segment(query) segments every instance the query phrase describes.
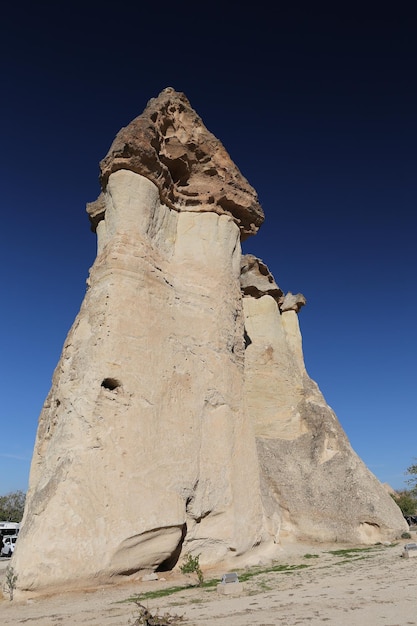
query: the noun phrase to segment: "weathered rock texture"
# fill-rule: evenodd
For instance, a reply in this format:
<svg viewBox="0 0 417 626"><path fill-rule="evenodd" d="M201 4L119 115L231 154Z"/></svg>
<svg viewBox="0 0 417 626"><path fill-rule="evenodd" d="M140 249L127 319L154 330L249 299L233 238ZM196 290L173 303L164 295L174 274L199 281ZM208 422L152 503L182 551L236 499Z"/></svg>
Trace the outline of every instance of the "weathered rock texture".
<svg viewBox="0 0 417 626"><path fill-rule="evenodd" d="M190 106L186 96L167 88L155 99L150 100L144 112L118 133L107 155L101 163L101 183L104 190L111 174L120 170L128 170L141 175L154 182L159 191L161 201L168 207L177 211L211 212L232 216L241 231L241 240L256 233L264 218L256 193L232 162L223 146L204 126L201 119ZM88 208L93 224L102 219L104 207L100 201Z"/></svg>
<svg viewBox="0 0 417 626"><path fill-rule="evenodd" d="M282 541L286 538L304 540L370 543L387 540L406 529L399 509L384 488L354 452L335 414L327 404L315 382L310 379L305 369L297 312L306 302L302 295L284 294L277 286L267 267L258 259L248 255L242 258L242 284L244 301L246 340L245 371L245 389L248 411L254 427L261 470L263 502L270 533L277 529L277 539Z"/></svg>
<svg viewBox="0 0 417 626"><path fill-rule="evenodd" d="M244 257L241 291L241 239L256 232L264 217L255 192L233 164L229 156L191 108L185 96L169 88L149 103L143 115L121 130L101 165L102 194L88 208L93 229L97 232L98 250L83 305L67 338L39 422L22 531L13 560L20 591L74 587L171 567L185 550L201 554L201 564L225 562L237 555L248 562L254 552L271 555L283 536L369 540L394 537L404 526L399 510L353 452L334 415L305 371L296 311L306 302L302 295L282 294L263 263L253 257Z"/></svg>

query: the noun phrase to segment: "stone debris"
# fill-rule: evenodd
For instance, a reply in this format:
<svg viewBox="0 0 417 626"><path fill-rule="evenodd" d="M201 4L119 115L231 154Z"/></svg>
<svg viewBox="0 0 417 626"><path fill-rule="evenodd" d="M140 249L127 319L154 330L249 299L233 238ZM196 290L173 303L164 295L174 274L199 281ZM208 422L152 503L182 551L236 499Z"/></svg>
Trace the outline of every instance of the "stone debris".
<svg viewBox="0 0 417 626"><path fill-rule="evenodd" d="M221 582L217 586L217 592L223 595L239 595L244 591L244 587L243 583L239 582L238 574L235 572L223 574Z"/></svg>
<svg viewBox="0 0 417 626"><path fill-rule="evenodd" d="M417 557L417 543L408 543L404 545L403 550L401 556L405 558L410 558Z"/></svg>

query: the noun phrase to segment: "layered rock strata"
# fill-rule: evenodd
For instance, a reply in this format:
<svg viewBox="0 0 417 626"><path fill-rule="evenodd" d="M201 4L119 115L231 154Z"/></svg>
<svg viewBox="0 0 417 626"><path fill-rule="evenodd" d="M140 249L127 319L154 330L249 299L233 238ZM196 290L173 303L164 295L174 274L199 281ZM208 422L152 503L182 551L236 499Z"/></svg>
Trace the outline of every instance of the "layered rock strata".
<svg viewBox="0 0 417 626"><path fill-rule="evenodd" d="M209 132L183 95L169 88L149 103L143 115L119 132L101 166L101 195L86 208L98 240L97 257L91 269L86 296L65 342L39 422L23 524L13 563L18 576L18 591L54 589L89 585L173 567L183 552L201 554L201 564L228 562L235 556L248 563L255 552L271 557L282 535L329 537L337 523L342 523L339 539L365 539L393 535L402 527L394 509L383 517L380 488L351 450L336 418L305 371L296 311L306 302L302 295L282 294L262 261L245 256L242 271L240 241L256 231L264 218L257 196L217 139ZM346 507L361 492L358 520L342 519L335 495L350 476ZM316 504L324 502L328 516L316 511L316 523L306 530ZM379 528L373 533L356 531L361 522ZM374 518L363 513L366 502L377 511Z"/></svg>

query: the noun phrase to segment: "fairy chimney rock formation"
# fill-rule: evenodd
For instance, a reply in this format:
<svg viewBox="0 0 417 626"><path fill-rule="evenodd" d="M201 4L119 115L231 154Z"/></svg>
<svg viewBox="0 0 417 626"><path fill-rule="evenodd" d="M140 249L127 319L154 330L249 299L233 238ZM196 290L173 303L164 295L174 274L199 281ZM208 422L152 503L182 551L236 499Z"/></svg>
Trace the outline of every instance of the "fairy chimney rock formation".
<svg viewBox="0 0 417 626"><path fill-rule="evenodd" d="M201 564L249 564L257 558L273 558L283 536L332 537L336 523L342 527L339 538L369 540L394 537L403 528L401 512L354 454L335 416L305 372L297 314L306 301L302 295L286 294L278 287L265 264L251 255L242 259L240 242L257 231L264 218L256 193L236 167L219 141L208 131L184 95L169 88L150 101L143 114L119 132L101 166L101 194L86 207L97 238L97 257L90 271L86 296L65 342L39 421L22 528L12 563L18 576L16 594L67 589L137 577L174 567L185 552L200 555ZM343 513L358 499L354 517ZM338 492L347 500L341 516Z"/></svg>
<svg viewBox="0 0 417 626"><path fill-rule="evenodd" d="M231 160L223 145L204 125L201 119L191 107L185 95L167 87L157 98L150 100L144 112L126 127L120 130L111 146L108 154L100 163L102 190L106 189L111 174L120 170L128 170L145 177L156 185L159 191L161 202L171 209L198 212L209 210L218 214L232 215L239 226L242 240L256 232L263 221L264 215L256 193ZM103 217L103 207L100 199L98 203L89 205L88 209L93 225Z"/></svg>
<svg viewBox="0 0 417 626"><path fill-rule="evenodd" d="M66 588L89 581L106 581L174 566L183 550L201 554L201 564L222 561L234 555L242 555L266 541L256 446L244 403L244 328L240 281L240 240L258 229L264 217L254 190L239 172L218 140L208 131L182 95L169 88L149 103L144 113L118 134L101 165L102 193L87 209L98 240L97 257L90 271L89 286L80 311L68 335L39 422L23 524L14 561L21 589Z"/></svg>
<svg viewBox="0 0 417 626"><path fill-rule="evenodd" d="M248 410L254 429L257 444L261 478L263 504L269 532L273 533L278 524L280 539L337 542L368 543L389 540L406 530L400 510L384 488L354 452L334 412L327 404L317 385L308 375L305 368L297 313L306 301L302 294L282 294L265 264L251 255L242 256L242 290L244 297L246 351L245 356L245 391Z"/></svg>

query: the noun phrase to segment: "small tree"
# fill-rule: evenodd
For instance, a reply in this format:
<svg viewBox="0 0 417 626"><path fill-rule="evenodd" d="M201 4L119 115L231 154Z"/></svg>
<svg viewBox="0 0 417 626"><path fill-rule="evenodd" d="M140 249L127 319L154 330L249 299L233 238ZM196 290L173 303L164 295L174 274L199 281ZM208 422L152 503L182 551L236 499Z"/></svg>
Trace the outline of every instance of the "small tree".
<svg viewBox="0 0 417 626"><path fill-rule="evenodd" d="M199 586L202 586L204 581L204 576L199 563L199 555L194 556L190 554L186 554L184 557L184 563L180 567L181 572L184 574L190 573L194 573L197 575L198 581Z"/></svg>
<svg viewBox="0 0 417 626"><path fill-rule="evenodd" d="M21 522L23 515L26 495L21 491L15 491L0 497L0 520L12 522Z"/></svg>
<svg viewBox="0 0 417 626"><path fill-rule="evenodd" d="M407 468L406 473L408 475L412 477L407 480L407 482L411 488L411 492L413 492L416 496L417 494L417 464L413 464Z"/></svg>
<svg viewBox="0 0 417 626"><path fill-rule="evenodd" d="M392 496L404 516L414 516L417 511L417 499L413 492L408 490L404 490L397 493Z"/></svg>
<svg viewBox="0 0 417 626"><path fill-rule="evenodd" d="M14 600L13 599L14 591L16 587L16 584L18 576L15 572L13 567L8 566L6 569L5 580L4 585L4 589L9 595L10 601Z"/></svg>

